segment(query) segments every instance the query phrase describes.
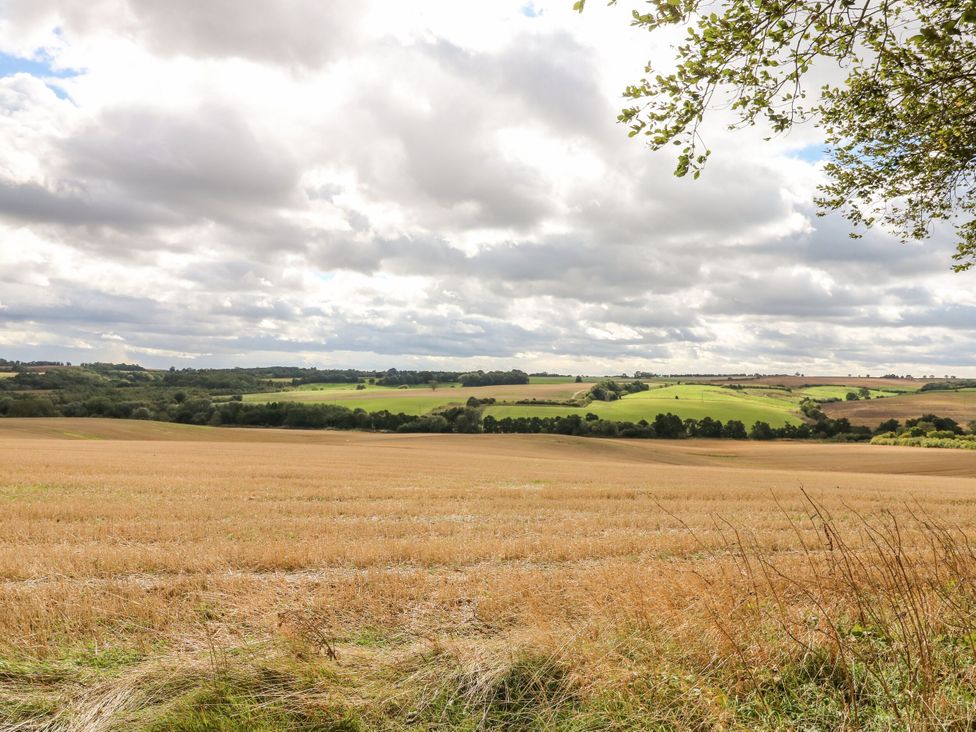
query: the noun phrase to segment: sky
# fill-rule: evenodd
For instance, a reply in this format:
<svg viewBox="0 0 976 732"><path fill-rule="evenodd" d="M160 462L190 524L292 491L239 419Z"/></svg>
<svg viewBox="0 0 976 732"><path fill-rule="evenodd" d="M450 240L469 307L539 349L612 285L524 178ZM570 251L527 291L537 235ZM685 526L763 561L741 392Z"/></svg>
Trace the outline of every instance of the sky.
<svg viewBox="0 0 976 732"><path fill-rule="evenodd" d="M128 362L160 367L273 365L376 368L512 368L572 373L928 373L976 376L976 274L951 273L952 233L938 231L929 242L904 245L881 230L853 240L841 215L818 218L812 201L822 173L820 132L808 125L766 142L762 128L731 133L719 112L702 131L713 154L700 180L676 179L671 151L652 152L616 121L625 85L638 80L647 61L666 70L675 37L630 28L627 4L573 13L571 0L329 0L168 0L0 0L0 358Z"/></svg>

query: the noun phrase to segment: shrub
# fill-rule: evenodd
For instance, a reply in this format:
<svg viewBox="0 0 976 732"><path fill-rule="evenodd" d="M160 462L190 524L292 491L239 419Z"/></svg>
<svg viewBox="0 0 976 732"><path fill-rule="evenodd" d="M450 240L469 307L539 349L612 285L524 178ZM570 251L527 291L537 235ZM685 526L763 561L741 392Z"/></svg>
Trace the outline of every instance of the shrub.
<svg viewBox="0 0 976 732"><path fill-rule="evenodd" d="M48 398L44 397L29 397L21 399L13 400L8 406L6 412L6 416L11 417L24 417L33 418L52 417L57 416L57 412L52 401Z"/></svg>

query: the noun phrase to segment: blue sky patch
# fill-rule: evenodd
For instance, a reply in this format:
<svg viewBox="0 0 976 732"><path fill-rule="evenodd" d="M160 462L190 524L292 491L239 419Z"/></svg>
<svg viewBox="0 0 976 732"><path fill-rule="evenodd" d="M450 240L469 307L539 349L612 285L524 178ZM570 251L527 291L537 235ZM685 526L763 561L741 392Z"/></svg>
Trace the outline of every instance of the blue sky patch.
<svg viewBox="0 0 976 732"><path fill-rule="evenodd" d="M27 59L0 53L0 77L9 76L19 73L24 73L43 78L70 78L78 75L79 71L68 69L56 69L52 68L50 59L36 60Z"/></svg>
<svg viewBox="0 0 976 732"><path fill-rule="evenodd" d="M827 149L821 144L812 144L798 149L791 152L789 156L811 163L817 163L827 159Z"/></svg>
<svg viewBox="0 0 976 732"><path fill-rule="evenodd" d="M70 100L68 94L55 83L50 82L57 79L68 79L80 75L79 71L72 69L54 69L51 65L52 60L48 57L43 57L39 60L28 59L0 53L0 77L6 77L21 73L25 73L43 80L59 99Z"/></svg>
<svg viewBox="0 0 976 732"><path fill-rule="evenodd" d="M530 1L523 5L521 9L522 14L527 17L538 17L541 15L541 11L537 9L534 5L534 3Z"/></svg>

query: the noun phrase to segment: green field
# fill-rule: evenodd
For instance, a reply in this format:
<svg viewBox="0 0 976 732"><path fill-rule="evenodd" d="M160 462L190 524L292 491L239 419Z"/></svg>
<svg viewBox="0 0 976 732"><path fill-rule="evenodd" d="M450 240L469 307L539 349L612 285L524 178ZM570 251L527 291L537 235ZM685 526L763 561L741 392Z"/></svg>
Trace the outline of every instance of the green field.
<svg viewBox="0 0 976 732"><path fill-rule="evenodd" d="M494 398L501 402L507 402L536 398L546 400L567 400L578 392L585 391L592 385L587 383L576 384L572 378L560 382L556 381L524 385L502 385L482 387L461 387L456 384L440 384L436 390L424 385L405 388L368 385L358 389L356 384L308 384L285 391L244 394L243 401L252 403L291 402L325 404L336 404L352 409L360 408L372 412L386 410L396 413L424 414L438 408L450 405L464 404L469 397Z"/></svg>
<svg viewBox="0 0 976 732"><path fill-rule="evenodd" d="M802 421L795 411L795 401L767 395L765 390L758 394L751 390L735 390L703 385L676 385L657 388L626 396L614 402L594 402L583 408L555 406L493 406L487 408L485 414L500 419L507 417L550 417L574 414L584 415L591 412L606 420L626 421L653 420L656 414L670 412L684 418L699 419L706 416L723 421L737 419L749 426L756 421L764 421L773 426L781 426L788 423L799 425Z"/></svg>
<svg viewBox="0 0 976 732"><path fill-rule="evenodd" d="M417 414L424 414L434 409L454 403L463 403L467 397L463 397L451 389L426 390L421 396L416 389L403 390L380 387L369 387L363 390L356 390L354 385L340 385L332 389L304 389L272 393L244 394L244 401L257 403L280 402L293 402L323 404L335 404L352 409L360 408L370 412L386 410L396 413Z"/></svg>
<svg viewBox="0 0 976 732"><path fill-rule="evenodd" d="M16 376L18 372L0 372L0 379L5 378L12 378Z"/></svg>

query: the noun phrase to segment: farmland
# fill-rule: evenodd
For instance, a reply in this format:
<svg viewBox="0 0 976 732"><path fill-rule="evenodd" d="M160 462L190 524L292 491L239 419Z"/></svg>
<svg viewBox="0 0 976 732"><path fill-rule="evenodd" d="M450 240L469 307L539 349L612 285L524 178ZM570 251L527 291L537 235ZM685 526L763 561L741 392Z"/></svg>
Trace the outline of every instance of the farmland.
<svg viewBox="0 0 976 732"><path fill-rule="evenodd" d="M425 386L406 388L395 388L366 385L361 390L350 384L320 384L308 385L296 390L250 394L244 395L244 401L256 403L291 401L306 403L327 403L373 411L385 410L413 414L423 414L433 409L451 404L463 404L469 397L484 398L493 398L504 401L514 401L526 399L545 399L554 400L571 399L576 394L587 391L594 383L575 383L569 379L519 385L490 386L482 387L462 387L455 385L440 385L435 389Z"/></svg>
<svg viewBox="0 0 976 732"><path fill-rule="evenodd" d="M951 533L934 555L930 526L943 522L973 533L976 454L845 444L594 440L544 435L412 435L236 429L99 419L5 420L0 428L0 728L39 729L598 729L851 727L851 720L875 728L969 719L974 662L965 644L972 566L942 551L953 546ZM891 557L865 527L897 541L908 583L884 571ZM917 626L899 626L902 607L917 609ZM855 575L845 574L842 556L857 557ZM898 535L884 533L892 518L899 520ZM924 665L901 661L922 652Z"/></svg>
<svg viewBox="0 0 976 732"><path fill-rule="evenodd" d="M800 419L795 413L799 399L790 399L788 395L760 390L735 390L709 385L683 384L652 388L648 391L631 394L612 402L592 402L584 408L537 406L491 406L485 412L499 419L506 417L528 417L594 413L602 419L624 421L652 420L658 413L671 412L683 418L699 419L706 416L721 420L735 419L751 424L759 419L775 426L800 423Z"/></svg>
<svg viewBox="0 0 976 732"><path fill-rule="evenodd" d="M793 389L811 386L834 386L841 385L855 388L864 387L872 389L884 389L908 392L917 390L935 379L908 379L877 377L835 376L760 376L741 379L732 379L730 383L737 383L745 385L764 385L779 386Z"/></svg>
<svg viewBox="0 0 976 732"><path fill-rule="evenodd" d="M976 418L976 404L965 391L915 392L928 380L852 377L805 377L707 378L689 381L663 376L644 382L648 391L626 389L632 378L613 377L610 391L590 392L608 377L530 376L524 372L435 372L330 370L284 367L241 369L147 371L110 364L94 365L23 371L0 381L0 416L18 417L39 416L135 418L200 425L470 432L480 430L485 419L491 432L541 432L636 437L668 436L670 428L655 419L668 413L680 421L719 420L721 435L685 425L684 432L693 436L748 436L754 432L760 438L825 439L843 435L863 440L880 421L894 417L902 421L942 410L963 425Z"/></svg>
<svg viewBox="0 0 976 732"><path fill-rule="evenodd" d="M249 403L291 402L311 404L332 404L374 412L383 411L421 415L452 405L463 405L469 397L497 399L498 404L486 407L483 414L497 418L547 417L594 414L603 420L628 421L653 420L656 414L670 412L684 419L709 417L723 421L738 420L748 425L761 420L775 427L803 422L799 407L804 397L822 401L842 400L825 406L824 410L831 418L849 417L853 423L871 426L892 417L902 420L932 412L957 419L962 424L976 418L976 400L965 392L934 392L914 393L925 381L917 380L846 377L766 377L741 381L730 388L728 382L675 383L671 381L652 382L650 391L629 394L614 402L594 402L579 405L550 403L577 400L597 382L595 378L578 384L570 377L534 377L529 384L485 387L461 387L457 384L421 385L397 388L350 384L311 384L281 391L245 394L243 400ZM871 399L846 402L847 394L866 387Z"/></svg>
<svg viewBox="0 0 976 732"><path fill-rule="evenodd" d="M884 420L895 419L902 421L922 415L931 414L952 418L961 424L966 424L976 418L976 389L966 389L957 391L928 391L900 396L890 399L825 404L824 412L832 418L847 417L852 423L874 427Z"/></svg>
<svg viewBox="0 0 976 732"><path fill-rule="evenodd" d="M819 400L833 399L844 400L849 393L858 391L859 387L842 385L836 386L826 386L819 385L815 386L809 386L798 390L797 393L803 396ZM891 397L905 392L897 392L892 390L886 389L869 388L868 393L872 399Z"/></svg>

